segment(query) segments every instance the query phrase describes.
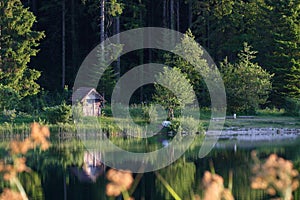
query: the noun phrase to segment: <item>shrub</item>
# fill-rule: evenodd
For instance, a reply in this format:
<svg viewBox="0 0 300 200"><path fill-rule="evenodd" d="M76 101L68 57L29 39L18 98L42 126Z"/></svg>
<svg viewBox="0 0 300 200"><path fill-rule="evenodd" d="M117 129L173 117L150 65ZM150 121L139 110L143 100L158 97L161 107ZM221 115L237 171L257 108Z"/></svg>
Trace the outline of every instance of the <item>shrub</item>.
<svg viewBox="0 0 300 200"><path fill-rule="evenodd" d="M244 48L238 55L238 60L233 64L228 62L227 58L222 62L220 64L220 69L226 90L227 102L227 107L229 112L243 114L254 114L256 110L260 108L261 105L265 104L268 98L270 92L272 88L271 79L273 75L269 73L256 63L252 61L255 57L256 52L251 50L251 46L245 43Z"/></svg>
<svg viewBox="0 0 300 200"><path fill-rule="evenodd" d="M44 110L44 115L45 119L47 122L55 124L56 123L64 123L69 122L70 119L72 115L72 110L71 106L66 104L64 101L62 104L56 106L50 107L46 107L42 110Z"/></svg>
<svg viewBox="0 0 300 200"><path fill-rule="evenodd" d="M189 134L202 133L204 130L202 123L198 120L195 119L191 117L180 117L182 118L177 118L173 120L172 119L171 128L170 126L171 130L172 130L176 132L185 132Z"/></svg>
<svg viewBox="0 0 300 200"><path fill-rule="evenodd" d="M130 104L129 112L131 117L135 120L143 120L144 122L146 115L145 117L144 109L144 105L142 104L143 105L136 104L132 104L131 106ZM118 108L121 112L125 107L123 108Z"/></svg>
<svg viewBox="0 0 300 200"><path fill-rule="evenodd" d="M165 110L161 105L155 104L150 104L148 105L143 107L143 113L145 117L146 120L147 118L147 123L149 123L158 122L166 119L167 118L167 114Z"/></svg>
<svg viewBox="0 0 300 200"><path fill-rule="evenodd" d="M111 107L106 105L105 107L101 109L101 116L104 116L111 117L112 115Z"/></svg>
<svg viewBox="0 0 300 200"><path fill-rule="evenodd" d="M8 110L4 109L2 113L2 114L1 118L6 122L10 122L14 121L14 120L17 116L16 111L15 109L11 110Z"/></svg>
<svg viewBox="0 0 300 200"><path fill-rule="evenodd" d="M11 110L14 109L19 102L20 98L18 93L12 88L8 86L3 86L5 85L0 84L0 110L7 109Z"/></svg>
<svg viewBox="0 0 300 200"><path fill-rule="evenodd" d="M264 116L273 115L271 116L279 115L277 116L282 115L286 112L285 111L283 108L279 109L278 109L274 107L272 108L267 107L264 109L260 109L256 111L257 116L258 115Z"/></svg>
<svg viewBox="0 0 300 200"><path fill-rule="evenodd" d="M300 100L298 100L294 98L286 98L285 103L284 109L286 110L286 114L291 116L295 116L300 117Z"/></svg>

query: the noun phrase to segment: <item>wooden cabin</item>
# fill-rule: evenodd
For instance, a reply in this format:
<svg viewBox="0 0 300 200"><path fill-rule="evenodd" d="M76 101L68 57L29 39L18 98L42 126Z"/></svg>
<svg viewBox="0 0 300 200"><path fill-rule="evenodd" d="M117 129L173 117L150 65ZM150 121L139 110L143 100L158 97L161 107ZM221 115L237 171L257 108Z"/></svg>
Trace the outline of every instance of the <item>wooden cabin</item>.
<svg viewBox="0 0 300 200"><path fill-rule="evenodd" d="M84 116L100 116L101 114L101 109L103 108L105 101L102 95L101 95L97 92L95 88L87 87L80 87L74 92L72 96L72 100L73 104L75 103L79 103L82 105L83 113Z"/></svg>

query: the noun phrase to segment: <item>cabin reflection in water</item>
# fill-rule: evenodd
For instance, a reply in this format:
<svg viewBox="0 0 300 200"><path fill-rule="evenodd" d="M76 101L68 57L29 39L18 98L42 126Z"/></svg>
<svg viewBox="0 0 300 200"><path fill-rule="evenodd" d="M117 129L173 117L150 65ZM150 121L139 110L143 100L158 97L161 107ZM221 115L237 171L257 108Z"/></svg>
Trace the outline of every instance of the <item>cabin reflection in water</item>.
<svg viewBox="0 0 300 200"><path fill-rule="evenodd" d="M76 167L72 167L71 169L72 173L76 175L80 181L85 182L96 182L97 178L103 174L104 174L105 169L105 165L100 162L101 158L101 152L91 152L88 151L84 152L84 163L82 167L80 168Z"/></svg>

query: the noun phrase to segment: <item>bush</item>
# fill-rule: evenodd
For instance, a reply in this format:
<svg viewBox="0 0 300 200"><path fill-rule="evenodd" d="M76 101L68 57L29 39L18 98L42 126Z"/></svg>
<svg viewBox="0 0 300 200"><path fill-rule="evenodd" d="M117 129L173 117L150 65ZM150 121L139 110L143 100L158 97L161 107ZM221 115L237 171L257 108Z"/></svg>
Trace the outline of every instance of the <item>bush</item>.
<svg viewBox="0 0 300 200"><path fill-rule="evenodd" d="M135 120L141 120L145 121L145 116L144 109L143 111L144 105L142 104L132 104L131 106L130 104L129 112L131 117ZM118 108L119 111L121 111L124 109L122 108Z"/></svg>
<svg viewBox="0 0 300 200"><path fill-rule="evenodd" d="M267 107L264 109L260 109L256 111L256 114L260 116L276 116L274 115L278 116L283 115L285 112L285 110L281 108L282 109L278 109L274 107L272 108Z"/></svg>
<svg viewBox="0 0 300 200"><path fill-rule="evenodd" d="M14 110L16 106L19 102L20 98L19 94L12 88L8 86L3 86L5 85L0 84L0 110L6 109L10 110Z"/></svg>
<svg viewBox="0 0 300 200"><path fill-rule="evenodd" d="M273 75L269 73L256 63L251 60L255 58L256 52L251 50L250 46L245 43L244 48L238 55L238 60L233 64L228 62L227 58L222 62L220 64L220 69L226 90L227 102L227 106L229 113L248 114L254 114L256 110L260 109L260 106L265 104L268 98L270 92L272 88L271 79Z"/></svg>
<svg viewBox="0 0 300 200"><path fill-rule="evenodd" d="M286 110L286 114L290 116L295 116L300 117L300 100L298 100L294 98L286 98L285 103L284 109Z"/></svg>
<svg viewBox="0 0 300 200"><path fill-rule="evenodd" d="M13 122L14 120L17 116L16 111L15 109L11 110L8 110L4 109L2 113L1 119L2 117L3 121L8 122Z"/></svg>
<svg viewBox="0 0 300 200"><path fill-rule="evenodd" d="M55 106L51 107L47 107L43 108L44 112L44 117L46 121L53 124L58 123L64 123L69 122L70 119L72 115L72 109L70 105L66 105L66 104L64 101L62 104Z"/></svg>
<svg viewBox="0 0 300 200"><path fill-rule="evenodd" d="M202 123L198 120L193 119L195 118L189 117L180 117L182 118L177 118L173 120L172 119L171 126L171 130L182 133L185 132L189 134L202 133L204 132L204 129Z"/></svg>
<svg viewBox="0 0 300 200"><path fill-rule="evenodd" d="M28 96L22 99L22 100L17 106L17 110L23 112L32 114L32 115L37 113L41 111L46 107L53 107L62 103L69 100L71 95L71 91L67 90L67 88L66 88L62 91L57 91L51 92L42 90L42 91L35 95Z"/></svg>
<svg viewBox="0 0 300 200"><path fill-rule="evenodd" d="M150 105L143 106L143 113L145 117L146 120L147 118L147 123L152 123L162 121L166 119L167 119L167 114L165 110L161 105L155 104L148 104Z"/></svg>
<svg viewBox="0 0 300 200"><path fill-rule="evenodd" d="M151 104L147 105L142 103L143 104L132 104L129 109L130 114L131 118L135 121L138 121L143 123L147 123L156 122L158 119L157 105Z"/></svg>
<svg viewBox="0 0 300 200"><path fill-rule="evenodd" d="M111 108L110 106L105 105L105 107L101 109L101 116L103 116L112 117L112 113Z"/></svg>

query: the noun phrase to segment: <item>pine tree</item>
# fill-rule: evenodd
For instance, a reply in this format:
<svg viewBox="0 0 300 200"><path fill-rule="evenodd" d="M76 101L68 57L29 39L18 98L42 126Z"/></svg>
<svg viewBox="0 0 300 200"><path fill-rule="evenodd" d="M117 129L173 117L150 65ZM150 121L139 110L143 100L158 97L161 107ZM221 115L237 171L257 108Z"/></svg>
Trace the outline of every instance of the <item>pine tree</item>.
<svg viewBox="0 0 300 200"><path fill-rule="evenodd" d="M194 37L190 29L188 29L181 41L175 48L175 52L183 52L193 62L191 63L184 58L180 56L173 54L168 53L164 55L165 59L166 59L165 64L170 67L176 67L180 69L184 73L186 73L190 81L197 96L198 101L203 105L209 103L208 96L208 92L205 84L203 80L202 75L206 76L205 75L206 71L208 70L208 66L207 62L203 57L204 53L203 49L199 46L197 42L194 41Z"/></svg>
<svg viewBox="0 0 300 200"><path fill-rule="evenodd" d="M0 2L0 28L1 32L0 37L0 45L1 49L0 54L0 85L6 88L10 88L21 98L30 95L36 94L39 90L39 86L35 81L40 77L40 72L33 69L29 69L28 65L31 57L36 55L39 50L35 48L39 45L38 41L44 37L44 33L42 32L32 30L32 26L36 20L35 16L26 8L24 8L20 0L4 0Z"/></svg>
<svg viewBox="0 0 300 200"><path fill-rule="evenodd" d="M289 91L289 96L290 98L299 99L300 95L300 62L296 62L293 58L292 62L293 62L290 73L288 75L287 73L287 78L288 82L286 86L284 87Z"/></svg>
<svg viewBox="0 0 300 200"><path fill-rule="evenodd" d="M226 89L227 103L228 110L234 113L238 112L243 113L250 113L256 110L262 104L266 103L270 91L272 87L271 83L271 79L273 75L270 74L260 66L252 61L255 57L256 51L251 50L251 46L244 42L244 49L238 54L238 58L237 62L233 64L229 63L227 59L222 62L220 68L225 86Z"/></svg>
<svg viewBox="0 0 300 200"><path fill-rule="evenodd" d="M266 0L265 13L269 20L268 25L264 30L267 30L265 34L265 38L262 42L264 43L271 42L271 44L268 48L262 47L268 51L263 54L266 67L268 69L275 74L273 81L273 85L274 89L272 93L272 100L274 104L280 106L286 97L300 99L300 88L299 84L300 74L300 33L300 2L296 0L278 1L272 0Z"/></svg>

